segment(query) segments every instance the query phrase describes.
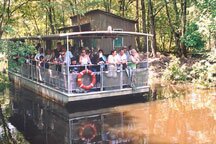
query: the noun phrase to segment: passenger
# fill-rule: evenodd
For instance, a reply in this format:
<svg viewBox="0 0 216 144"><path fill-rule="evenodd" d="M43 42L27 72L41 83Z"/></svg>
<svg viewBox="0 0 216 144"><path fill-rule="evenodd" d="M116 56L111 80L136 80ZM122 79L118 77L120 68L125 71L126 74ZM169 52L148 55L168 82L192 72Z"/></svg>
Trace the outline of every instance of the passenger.
<svg viewBox="0 0 216 144"><path fill-rule="evenodd" d="M117 64L119 64L116 50L112 50L110 55L108 57L108 72L107 76L110 77L117 77Z"/></svg>
<svg viewBox="0 0 216 144"><path fill-rule="evenodd" d="M100 65L100 68L101 66L104 71L107 69L107 64L106 66L107 62L107 59L105 55L104 54L103 50L99 49L101 50L98 50L98 60L97 64Z"/></svg>
<svg viewBox="0 0 216 144"><path fill-rule="evenodd" d="M64 64L68 65L67 66L71 65L71 58L73 57L73 53L72 55L71 51L66 51L66 49L64 48L62 48L62 52L64 52Z"/></svg>
<svg viewBox="0 0 216 144"><path fill-rule="evenodd" d="M25 58L25 62L26 64L30 64L31 62L31 55L29 53Z"/></svg>
<svg viewBox="0 0 216 144"><path fill-rule="evenodd" d="M120 64L122 64L124 70L127 66L127 57L124 51L124 49L121 49L118 55L116 56L118 56L118 60Z"/></svg>
<svg viewBox="0 0 216 144"><path fill-rule="evenodd" d="M79 71L79 66L77 66L77 61L76 57L73 57L71 60L71 65L69 69L70 73L78 73Z"/></svg>
<svg viewBox="0 0 216 144"><path fill-rule="evenodd" d="M43 76L45 63L44 60L44 56L41 55L39 59L38 65L37 70L38 68L38 77L40 82L43 82Z"/></svg>
<svg viewBox="0 0 216 144"><path fill-rule="evenodd" d="M59 58L60 54L60 53L62 50L62 46L61 42L58 42L57 45L56 49L54 49L54 56L55 58Z"/></svg>
<svg viewBox="0 0 216 144"><path fill-rule="evenodd" d="M53 58L52 51L49 49L47 49L45 53L45 57L44 58L46 62L52 61L50 60Z"/></svg>
<svg viewBox="0 0 216 144"><path fill-rule="evenodd" d="M65 52L63 51L61 52L60 53L58 60L58 64L64 64L65 54Z"/></svg>
<svg viewBox="0 0 216 144"><path fill-rule="evenodd" d="M44 62L45 64L44 58L45 57L41 55L39 59L38 66L40 67L44 67Z"/></svg>
<svg viewBox="0 0 216 144"><path fill-rule="evenodd" d="M31 64L35 66L36 66L35 56L37 55L33 54L32 54L30 58Z"/></svg>
<svg viewBox="0 0 216 144"><path fill-rule="evenodd" d="M41 43L37 43L37 46L36 44L35 48L37 51L41 49Z"/></svg>
<svg viewBox="0 0 216 144"><path fill-rule="evenodd" d="M105 55L104 54L103 50L101 48L98 52L99 60L98 64L103 64L107 62L107 59Z"/></svg>
<svg viewBox="0 0 216 144"><path fill-rule="evenodd" d="M92 64L88 54L87 54L85 49L82 49L81 53L79 57L79 62L81 65L85 65Z"/></svg>
<svg viewBox="0 0 216 144"><path fill-rule="evenodd" d="M124 46L123 49L126 56L127 57L127 61L129 61L130 54L131 48L131 44L127 49L127 46Z"/></svg>
<svg viewBox="0 0 216 144"><path fill-rule="evenodd" d="M34 60L37 62L39 62L40 58L40 56L43 56L44 58L43 48L40 48L38 53L35 55Z"/></svg>
<svg viewBox="0 0 216 144"><path fill-rule="evenodd" d="M54 56L53 57L52 53L50 49L47 49L46 52L46 54L44 58L45 64L45 68L49 68L49 62L51 62L52 61Z"/></svg>
<svg viewBox="0 0 216 144"><path fill-rule="evenodd" d="M54 58L53 63L54 64L56 65L56 71L61 72L61 66L63 62L63 58L64 56L62 55L65 55L61 52L59 52L59 56Z"/></svg>
<svg viewBox="0 0 216 144"><path fill-rule="evenodd" d="M132 49L131 52L129 59L128 66L130 69L136 69L137 64L140 62L140 58L139 55L135 49Z"/></svg>

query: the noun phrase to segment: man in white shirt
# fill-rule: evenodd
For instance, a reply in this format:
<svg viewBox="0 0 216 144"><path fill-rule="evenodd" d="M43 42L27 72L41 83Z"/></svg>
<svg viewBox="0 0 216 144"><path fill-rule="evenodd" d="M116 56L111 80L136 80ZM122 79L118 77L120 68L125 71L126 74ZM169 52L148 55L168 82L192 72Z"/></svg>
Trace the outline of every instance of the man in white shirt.
<svg viewBox="0 0 216 144"><path fill-rule="evenodd" d="M127 65L127 57L124 51L124 49L122 49L118 52L120 53L116 56L118 56L118 60L119 64L122 64L123 65L123 69L125 69Z"/></svg>
<svg viewBox="0 0 216 144"><path fill-rule="evenodd" d="M43 52L43 48L40 48L39 51L40 52L36 54L34 58L36 60L34 61L39 61L40 60L40 56L44 56L43 57L45 56Z"/></svg>
<svg viewBox="0 0 216 144"><path fill-rule="evenodd" d="M65 54L64 58L64 62L67 66L71 65L71 58L73 57L73 53L72 55L71 51L68 50L67 52L65 48L62 49L62 50Z"/></svg>

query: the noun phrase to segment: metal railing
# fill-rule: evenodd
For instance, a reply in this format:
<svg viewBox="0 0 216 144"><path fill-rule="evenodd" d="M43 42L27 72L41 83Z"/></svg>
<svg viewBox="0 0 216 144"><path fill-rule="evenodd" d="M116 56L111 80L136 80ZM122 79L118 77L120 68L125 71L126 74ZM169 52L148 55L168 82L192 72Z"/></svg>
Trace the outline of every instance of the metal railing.
<svg viewBox="0 0 216 144"><path fill-rule="evenodd" d="M130 88L128 87L135 88L149 85L148 84L148 75L147 60L138 64L136 69L124 68L123 70L122 64L118 66L116 71L113 71L113 75L110 75L110 72L107 67L110 65L84 65L86 66L80 65L69 66L57 64L48 63L48 67L44 66L40 66L31 64L32 63L26 64L26 63L21 66L19 71L15 72L20 73L23 77L42 83L46 84L46 85L66 93L81 93L85 92L106 91L119 89ZM85 69L90 69L95 74L96 78L96 83L91 90L85 90L79 87L77 83L77 76L81 70ZM91 77L87 75L83 75L82 82L87 85L91 83Z"/></svg>

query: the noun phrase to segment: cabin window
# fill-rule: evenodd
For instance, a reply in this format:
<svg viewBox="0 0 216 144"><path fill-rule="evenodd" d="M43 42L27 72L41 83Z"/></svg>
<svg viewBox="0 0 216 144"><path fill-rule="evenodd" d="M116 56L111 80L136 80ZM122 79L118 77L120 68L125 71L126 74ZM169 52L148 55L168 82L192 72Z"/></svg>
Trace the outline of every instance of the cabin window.
<svg viewBox="0 0 216 144"><path fill-rule="evenodd" d="M93 48L97 48L95 47L97 46L96 39L92 39L92 43L91 43Z"/></svg>
<svg viewBox="0 0 216 144"><path fill-rule="evenodd" d="M123 37L118 37L114 39L113 42L114 49L117 49L122 47L123 45ZM123 31L123 29L112 29L115 31Z"/></svg>

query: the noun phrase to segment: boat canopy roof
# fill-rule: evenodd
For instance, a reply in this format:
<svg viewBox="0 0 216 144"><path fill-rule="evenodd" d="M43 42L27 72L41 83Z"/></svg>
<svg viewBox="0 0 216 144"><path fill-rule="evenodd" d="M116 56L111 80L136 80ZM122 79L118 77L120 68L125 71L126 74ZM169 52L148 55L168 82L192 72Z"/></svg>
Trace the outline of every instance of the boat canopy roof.
<svg viewBox="0 0 216 144"><path fill-rule="evenodd" d="M35 40L44 40L63 39L70 38L68 39L83 38L87 38L85 37L94 38L113 38L123 36L140 36L138 37L147 36L154 36L151 34L143 33L127 31L114 31L110 30L112 31L89 31L77 32L65 33L55 34L40 36L31 36L15 38L11 38L10 40L30 39Z"/></svg>

